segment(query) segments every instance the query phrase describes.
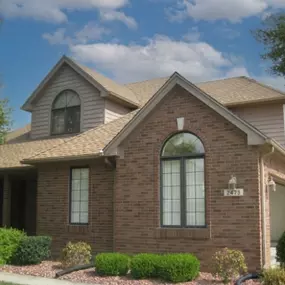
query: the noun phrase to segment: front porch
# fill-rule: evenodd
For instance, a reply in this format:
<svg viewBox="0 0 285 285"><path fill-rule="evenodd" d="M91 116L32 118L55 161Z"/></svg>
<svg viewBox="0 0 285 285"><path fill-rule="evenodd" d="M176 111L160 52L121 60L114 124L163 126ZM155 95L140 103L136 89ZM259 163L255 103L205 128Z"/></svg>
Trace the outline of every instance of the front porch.
<svg viewBox="0 0 285 285"><path fill-rule="evenodd" d="M36 235L36 216L37 209L36 205L37 195L37 174L36 170L30 170L12 171L0 173L0 225L3 226L16 228L25 231L29 235Z"/></svg>

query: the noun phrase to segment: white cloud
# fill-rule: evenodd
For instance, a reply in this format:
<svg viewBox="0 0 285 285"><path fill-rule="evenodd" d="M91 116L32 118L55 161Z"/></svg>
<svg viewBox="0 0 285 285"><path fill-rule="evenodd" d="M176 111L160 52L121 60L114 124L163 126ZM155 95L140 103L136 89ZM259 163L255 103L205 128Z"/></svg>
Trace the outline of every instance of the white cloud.
<svg viewBox="0 0 285 285"><path fill-rule="evenodd" d="M177 0L176 7L171 7L166 11L170 21L180 21L188 17L198 20L228 20L231 22L238 22L245 18L252 16L259 15L263 16L265 12L268 12L268 9L281 8L285 7L285 0Z"/></svg>
<svg viewBox="0 0 285 285"><path fill-rule="evenodd" d="M95 23L91 22L90 22L84 26L81 30L77 31L73 37L67 36L66 34L66 30L65 28L61 28L57 29L54 33L46 33L41 36L48 41L51 45L61 45L82 44L86 44L91 42L92 41L97 40L102 38L102 36L109 33L109 30Z"/></svg>
<svg viewBox="0 0 285 285"><path fill-rule="evenodd" d="M182 36L182 37L185 41L192 42L196 42L201 38L201 34L198 29L197 27L194 27L187 32L187 33Z"/></svg>
<svg viewBox="0 0 285 285"><path fill-rule="evenodd" d="M71 46L71 52L74 57L83 62L94 65L99 69L107 73L120 82L127 82L147 79L164 76L168 76L177 71L194 82L208 80L224 77L228 74L238 74L245 73L242 67L236 68L234 64L225 55L204 42L194 42L176 41L164 36L157 36L145 43L140 45L131 44L127 45L111 43L98 43L86 45L77 45Z"/></svg>
<svg viewBox="0 0 285 285"><path fill-rule="evenodd" d="M244 66L236 66L238 67L233 67L233 68L226 72L225 77L226 78L242 76L245 76L250 77L250 76L247 70Z"/></svg>
<svg viewBox="0 0 285 285"><path fill-rule="evenodd" d="M59 28L53 33L45 33L41 36L45 39L52 45L68 45L72 43L72 39L71 38L66 36L66 29L64 28Z"/></svg>
<svg viewBox="0 0 285 285"><path fill-rule="evenodd" d="M273 77L266 75L262 75L264 76L254 76L252 77L258 81L263 82L263 83L272 87L280 90L285 91L285 79L282 77Z"/></svg>
<svg viewBox="0 0 285 285"><path fill-rule="evenodd" d="M1 14L5 17L15 17L32 18L38 20L42 20L59 23L67 21L67 16L65 12L68 10L81 10L104 9L115 9L120 8L124 6L128 3L128 0L12 0L0 0L0 8Z"/></svg>
<svg viewBox="0 0 285 285"><path fill-rule="evenodd" d="M131 29L136 29L137 27L137 23L134 18L126 15L125 14L124 12L112 10L101 10L100 13L101 20L106 21L119 21L123 23L128 27Z"/></svg>
<svg viewBox="0 0 285 285"><path fill-rule="evenodd" d="M104 27L98 25L98 24L91 22L90 22L84 26L83 29L76 32L75 37L76 42L83 43L87 43L91 41L101 39L103 35L109 34L110 32L109 30Z"/></svg>

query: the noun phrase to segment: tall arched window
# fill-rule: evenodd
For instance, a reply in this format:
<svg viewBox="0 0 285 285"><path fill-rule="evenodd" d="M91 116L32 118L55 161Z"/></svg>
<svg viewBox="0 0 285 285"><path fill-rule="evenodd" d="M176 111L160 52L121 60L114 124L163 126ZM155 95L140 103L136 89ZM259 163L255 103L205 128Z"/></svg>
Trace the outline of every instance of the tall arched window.
<svg viewBox="0 0 285 285"><path fill-rule="evenodd" d="M176 134L167 140L161 152L161 225L167 227L205 227L206 223L205 218L205 192L204 169L204 148L200 139L193 134L184 132Z"/></svg>
<svg viewBox="0 0 285 285"><path fill-rule="evenodd" d="M59 94L56 98L53 103L52 110L52 119L51 134L60 134L75 133L80 131L80 99L77 93L71 90L65 90Z"/></svg>

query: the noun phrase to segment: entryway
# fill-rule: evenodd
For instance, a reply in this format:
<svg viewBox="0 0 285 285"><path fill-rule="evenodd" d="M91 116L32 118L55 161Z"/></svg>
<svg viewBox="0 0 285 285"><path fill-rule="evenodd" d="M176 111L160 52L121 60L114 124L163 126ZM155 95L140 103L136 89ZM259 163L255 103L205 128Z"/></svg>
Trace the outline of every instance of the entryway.
<svg viewBox="0 0 285 285"><path fill-rule="evenodd" d="M284 186L280 184L276 184L276 191L270 191L270 220L271 238L271 242L276 244L281 236L285 230L285 186Z"/></svg>
<svg viewBox="0 0 285 285"><path fill-rule="evenodd" d="M35 170L12 171L8 174L0 174L0 226L4 225L10 227L18 229L23 230L29 235L36 235L36 229L37 187L37 174Z"/></svg>
<svg viewBox="0 0 285 285"><path fill-rule="evenodd" d="M36 177L13 176L11 180L11 227L23 230L29 235L36 235L36 204L37 182Z"/></svg>
<svg viewBox="0 0 285 285"><path fill-rule="evenodd" d="M276 246L279 239L285 230L285 186L280 184L276 184L276 191L270 191L269 196L270 194L270 222L271 244L271 265L276 265Z"/></svg>

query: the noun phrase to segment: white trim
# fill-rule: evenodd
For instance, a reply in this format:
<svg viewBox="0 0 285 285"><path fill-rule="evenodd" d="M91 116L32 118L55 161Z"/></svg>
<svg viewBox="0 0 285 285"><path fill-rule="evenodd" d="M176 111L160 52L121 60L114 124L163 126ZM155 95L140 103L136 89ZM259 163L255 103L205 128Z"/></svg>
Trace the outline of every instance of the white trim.
<svg viewBox="0 0 285 285"><path fill-rule="evenodd" d="M222 116L241 130L247 135L247 141L248 145L260 145L264 144L267 138L265 135L243 120L234 114L229 110L213 98L193 84L177 73L174 73L170 78L147 103L126 126L104 149L105 156L112 153L109 151L116 149L130 134L147 116L157 105L175 86L175 85L179 85L186 90L193 96L194 96Z"/></svg>
<svg viewBox="0 0 285 285"><path fill-rule="evenodd" d="M181 117L176 119L177 123L177 129L180 131L184 129L184 117Z"/></svg>

